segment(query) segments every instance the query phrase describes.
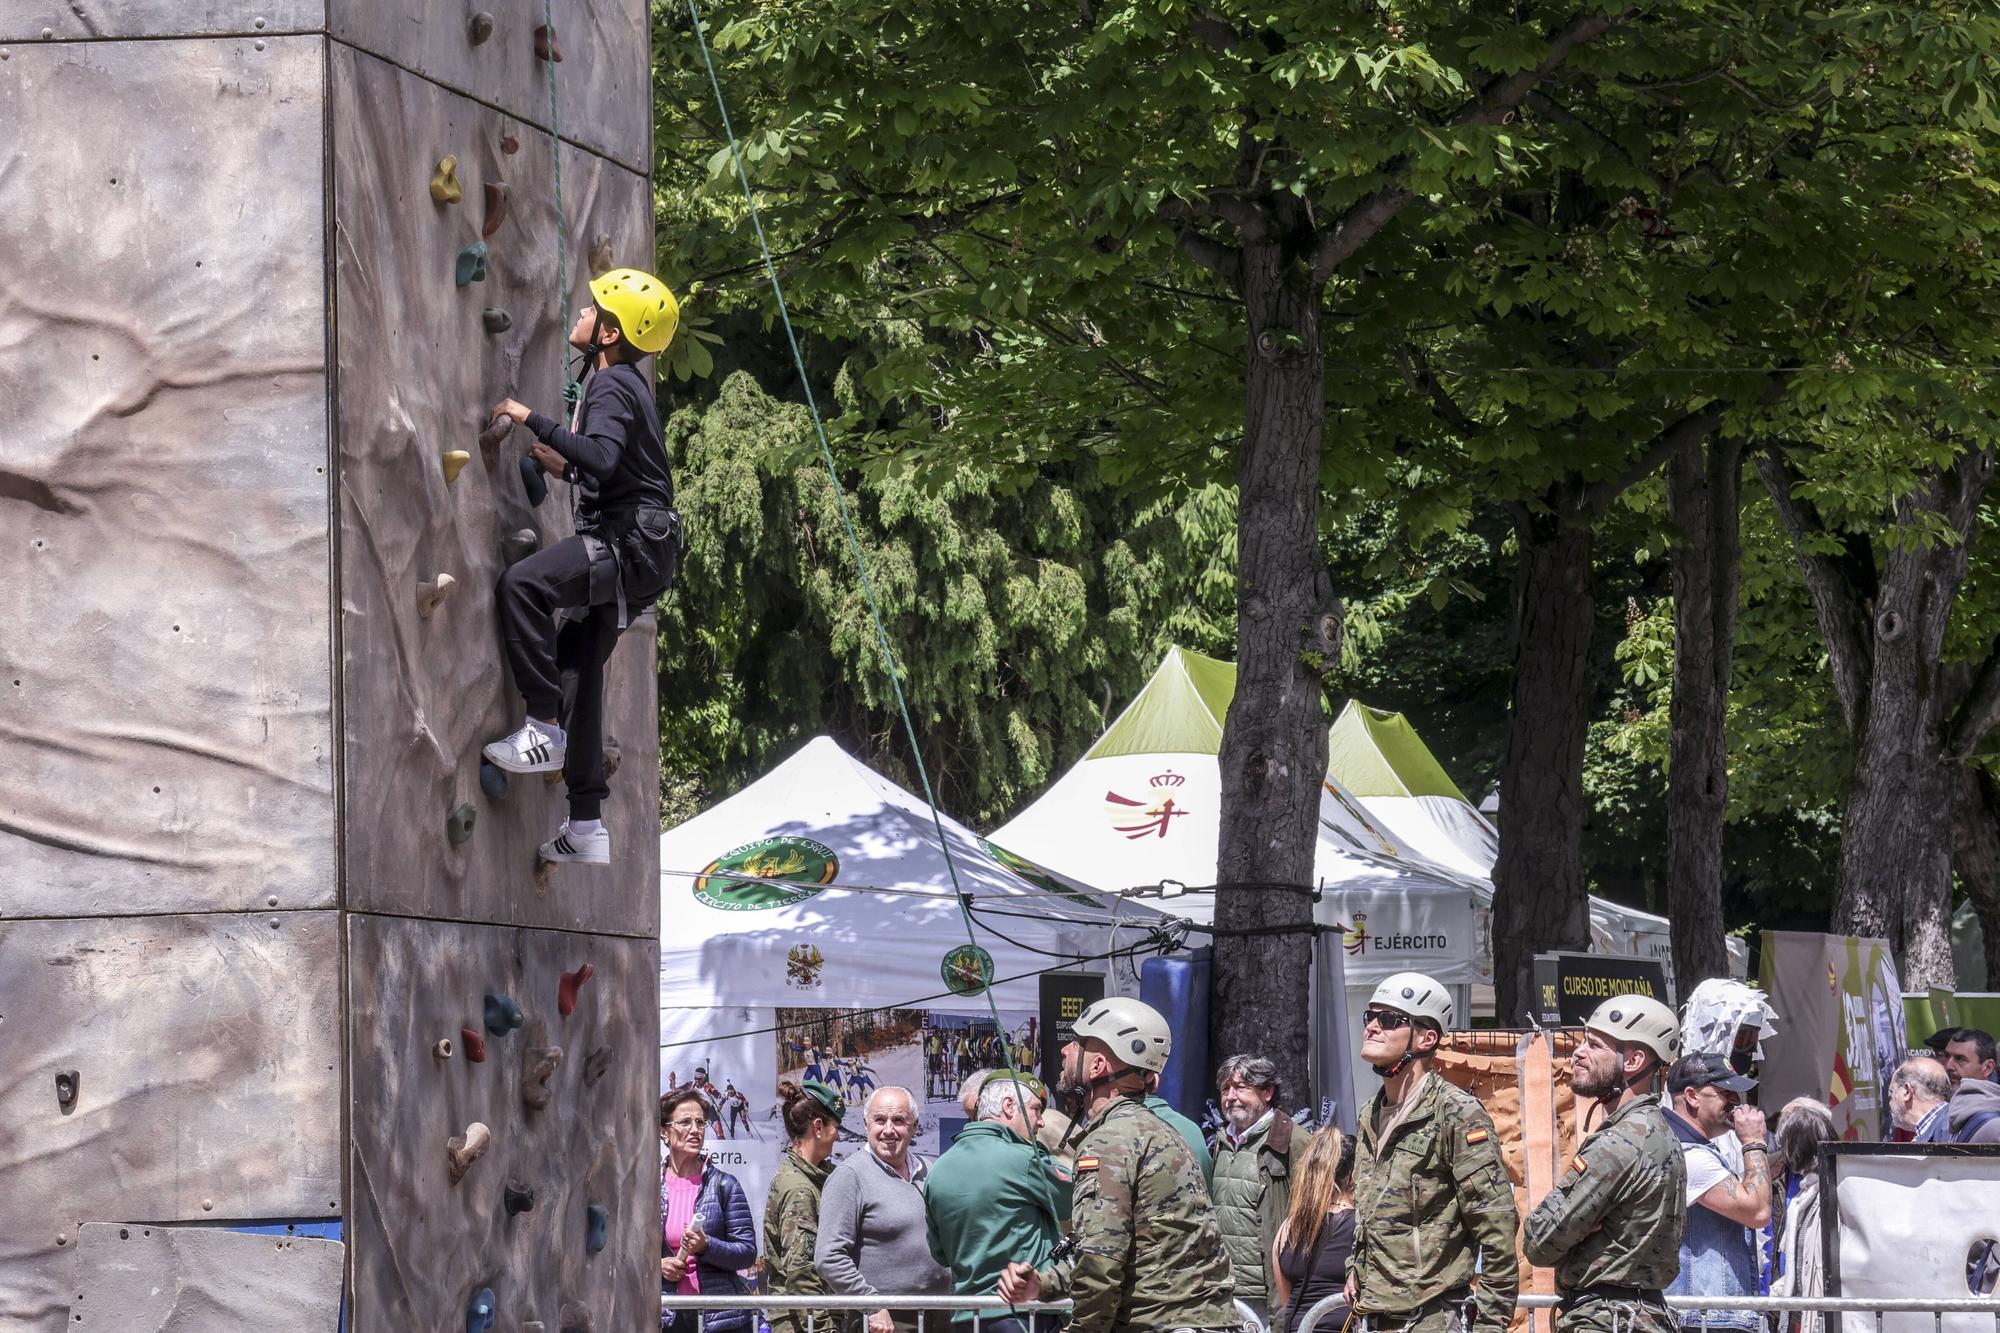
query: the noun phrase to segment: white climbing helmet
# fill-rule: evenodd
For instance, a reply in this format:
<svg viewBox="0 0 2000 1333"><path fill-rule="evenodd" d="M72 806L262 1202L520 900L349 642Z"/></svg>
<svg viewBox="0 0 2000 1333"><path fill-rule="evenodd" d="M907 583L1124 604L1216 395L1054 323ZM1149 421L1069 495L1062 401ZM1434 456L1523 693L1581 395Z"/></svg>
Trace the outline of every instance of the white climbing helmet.
<svg viewBox="0 0 2000 1333"><path fill-rule="evenodd" d="M1114 1058L1124 1065L1156 1073L1164 1069L1172 1049L1172 1033L1164 1016L1147 1004L1131 998L1111 997L1090 1004L1075 1022L1073 1030L1076 1040L1094 1039L1103 1043Z"/></svg>
<svg viewBox="0 0 2000 1333"><path fill-rule="evenodd" d="M1385 1007L1434 1024L1442 1033L1452 1028L1453 1008L1449 990L1434 978L1415 972L1401 972L1390 976L1379 983L1371 997L1369 1005Z"/></svg>
<svg viewBox="0 0 2000 1333"><path fill-rule="evenodd" d="M1681 1027L1675 1012L1662 1002L1647 996L1629 995L1613 997L1602 1002L1591 1014L1584 1026L1620 1042L1643 1045L1652 1051L1664 1066L1679 1058L1682 1045Z"/></svg>

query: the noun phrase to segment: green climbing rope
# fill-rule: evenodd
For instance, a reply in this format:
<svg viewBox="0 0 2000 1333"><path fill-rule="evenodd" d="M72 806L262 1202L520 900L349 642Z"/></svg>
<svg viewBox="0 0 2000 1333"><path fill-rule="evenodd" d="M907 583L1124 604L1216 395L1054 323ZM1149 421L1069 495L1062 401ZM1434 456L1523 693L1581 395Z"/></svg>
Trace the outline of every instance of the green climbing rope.
<svg viewBox="0 0 2000 1333"><path fill-rule="evenodd" d="M553 172L557 243L556 250L560 314L559 339L559 381L564 401L573 409L580 395L579 385L569 375L566 349L570 326L570 296L567 271L568 234L566 212L563 203L560 130L556 72L557 36L553 15L553 0L544 0L545 27L548 35L548 57L543 62L546 68L550 111L550 135Z"/></svg>
<svg viewBox="0 0 2000 1333"><path fill-rule="evenodd" d="M693 27L713 92L731 160L743 191L759 248L816 434L822 460L830 479L849 550L860 578L877 643L953 889L970 946L980 949L967 893L962 884L899 678L898 662L887 635L865 554L857 533L810 380L754 196L740 152L696 0L686 0ZM1005 1033L990 983L983 991L997 1035ZM1025 1107L1026 1098L1018 1078L1013 1079L1017 1106Z"/></svg>

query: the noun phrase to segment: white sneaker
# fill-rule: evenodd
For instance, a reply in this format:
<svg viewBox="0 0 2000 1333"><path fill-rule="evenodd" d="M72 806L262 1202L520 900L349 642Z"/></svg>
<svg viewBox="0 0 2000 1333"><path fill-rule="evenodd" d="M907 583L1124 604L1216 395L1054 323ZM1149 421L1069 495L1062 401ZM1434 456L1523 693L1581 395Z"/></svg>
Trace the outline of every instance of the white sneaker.
<svg viewBox="0 0 2000 1333"><path fill-rule="evenodd" d="M565 820L557 836L540 846L540 858L551 863L608 864L610 860L610 838L608 829L601 829L595 833L572 833L569 820Z"/></svg>
<svg viewBox="0 0 2000 1333"><path fill-rule="evenodd" d="M498 767L513 773L546 772L560 770L565 763L566 741L555 739L531 718L516 732L483 748L483 755Z"/></svg>

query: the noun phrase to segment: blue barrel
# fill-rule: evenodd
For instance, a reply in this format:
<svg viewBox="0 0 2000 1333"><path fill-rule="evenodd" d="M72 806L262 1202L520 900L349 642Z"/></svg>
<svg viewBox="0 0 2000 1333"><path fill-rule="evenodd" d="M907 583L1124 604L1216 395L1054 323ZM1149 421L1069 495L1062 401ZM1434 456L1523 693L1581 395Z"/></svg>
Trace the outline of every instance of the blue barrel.
<svg viewBox="0 0 2000 1333"><path fill-rule="evenodd" d="M1161 1080L1160 1095L1179 1111L1200 1125L1206 1100L1212 1095L1209 1050L1209 1002L1212 949L1200 948L1178 956L1148 958L1140 965L1141 999L1164 1015L1174 1035L1173 1051Z"/></svg>

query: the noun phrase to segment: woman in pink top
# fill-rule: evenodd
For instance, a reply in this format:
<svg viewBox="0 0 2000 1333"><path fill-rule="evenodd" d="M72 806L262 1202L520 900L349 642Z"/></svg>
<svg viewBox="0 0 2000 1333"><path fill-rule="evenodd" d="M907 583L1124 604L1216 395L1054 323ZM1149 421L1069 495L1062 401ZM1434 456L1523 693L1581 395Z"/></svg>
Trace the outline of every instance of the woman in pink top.
<svg viewBox="0 0 2000 1333"><path fill-rule="evenodd" d="M755 1232L746 1197L738 1180L705 1160L703 1149L712 1109L699 1090L691 1086L665 1093L660 1102L660 1129L663 1146L660 1199L662 1223L660 1272L664 1291L671 1294L740 1294L748 1289L738 1271L752 1267L756 1260ZM701 1328L706 1333L748 1333L750 1322L747 1310L709 1312L699 1320L691 1313L676 1321L673 1311L662 1311L661 1327Z"/></svg>

